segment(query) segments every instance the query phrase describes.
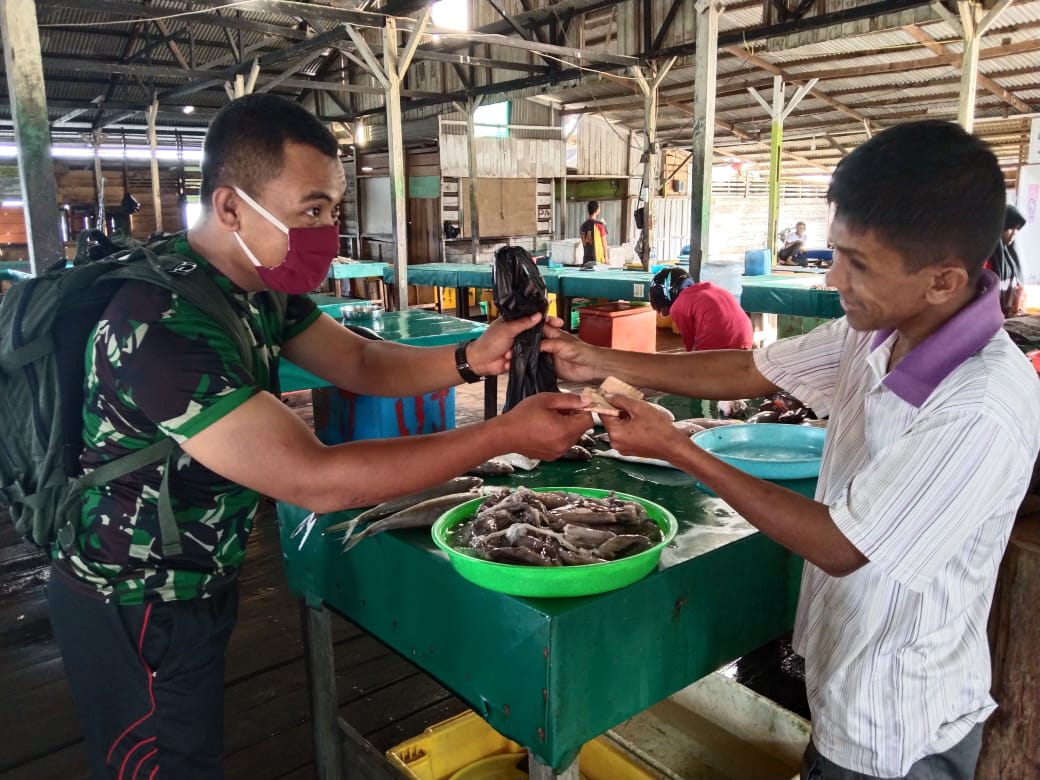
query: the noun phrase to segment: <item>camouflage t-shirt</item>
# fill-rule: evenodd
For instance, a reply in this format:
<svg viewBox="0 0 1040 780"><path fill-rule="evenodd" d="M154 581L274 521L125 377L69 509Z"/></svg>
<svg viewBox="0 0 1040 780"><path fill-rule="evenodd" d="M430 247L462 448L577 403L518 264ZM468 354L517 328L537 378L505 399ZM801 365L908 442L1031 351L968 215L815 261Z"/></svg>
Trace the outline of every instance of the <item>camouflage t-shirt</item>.
<svg viewBox="0 0 1040 780"><path fill-rule="evenodd" d="M181 444L262 391L275 389L280 346L312 324L321 313L307 296L289 296L284 320L267 292L247 293L209 265L182 237L172 250L196 261L217 283L253 338L253 372L245 371L235 339L193 305L169 290L143 282L125 282L105 311L87 347L84 422L85 451L80 460L86 471L167 437ZM125 605L203 597L236 577L259 501L259 494L224 479L178 450L180 456L170 477L170 492L183 550L178 556L163 557L157 503L166 463L159 463L85 492L83 512L72 555L55 548L57 566L107 599Z"/></svg>

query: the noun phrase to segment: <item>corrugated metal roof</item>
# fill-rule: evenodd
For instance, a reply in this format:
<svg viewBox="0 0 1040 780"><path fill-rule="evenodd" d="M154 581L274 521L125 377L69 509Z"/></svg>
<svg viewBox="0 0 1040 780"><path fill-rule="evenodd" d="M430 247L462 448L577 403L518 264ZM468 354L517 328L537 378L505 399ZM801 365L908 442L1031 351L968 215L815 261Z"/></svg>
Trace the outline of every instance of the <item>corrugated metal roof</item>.
<svg viewBox="0 0 1040 780"><path fill-rule="evenodd" d="M272 91L292 97L319 94L319 112L328 120L349 120L365 112L375 112L366 122L380 122L381 96L307 90L308 82L341 80L345 63L347 84L370 85L376 82L357 65L357 53L338 20L357 5L338 0L320 0L307 6L270 0L259 13L246 4L222 11L211 0L120 0L36 0L50 116L54 121L81 107L89 109L62 127L74 132L115 121L132 133L143 130L143 110L156 92L160 97L160 124L198 132L227 100L222 82L235 70L246 71L255 55L264 61L259 84L282 79ZM768 159L769 116L746 89L753 86L769 101L773 88L773 69L779 68L786 83L818 75L816 89L787 118L785 148L820 165L833 165L842 154L826 137L852 148L867 136L858 116L867 118L875 130L919 115L953 119L958 107L960 32L925 2L893 18L916 26L884 29L879 18L846 24L843 30L867 32L829 39L820 29L766 40L757 32L765 21L761 1L725 0L719 22L720 35L748 39L743 53L718 52L716 148L761 163ZM564 52L540 53L512 47L426 38L406 90L406 119L454 110L448 105L435 106L424 93L460 97L464 80L476 90L488 83L532 83L526 94L538 92L565 112L593 112L632 129L643 129L642 96L630 73L614 63L604 75L588 69L581 83L533 85L552 71L569 73L576 60ZM997 144L1010 165L1031 116L1040 110L1040 0L1015 0L983 38L980 72L1014 97L1009 101L981 82L976 103L977 133ZM585 41L582 63L643 48L643 3L636 0L545 0L525 13L523 0L496 0L528 40L574 47ZM649 38L661 37L663 47L688 46L664 82L658 118L665 144L687 145L695 69L695 3L677 5L671 29L661 33L661 25L673 6L672 0L653 0ZM472 25L520 40L521 35L488 1L472 0ZM5 80L0 89L0 134L11 134ZM808 10L861 7L870 3L835 0ZM407 0L382 0L374 8L418 7ZM130 62L136 72L112 73L110 68ZM181 113L184 105L196 106L195 115ZM482 58L481 65L467 64L466 57ZM499 67L507 61L520 64L520 69ZM306 43L317 34L324 47ZM530 116L545 117L544 106ZM807 163L794 159L792 171ZM186 73L179 57L193 70Z"/></svg>

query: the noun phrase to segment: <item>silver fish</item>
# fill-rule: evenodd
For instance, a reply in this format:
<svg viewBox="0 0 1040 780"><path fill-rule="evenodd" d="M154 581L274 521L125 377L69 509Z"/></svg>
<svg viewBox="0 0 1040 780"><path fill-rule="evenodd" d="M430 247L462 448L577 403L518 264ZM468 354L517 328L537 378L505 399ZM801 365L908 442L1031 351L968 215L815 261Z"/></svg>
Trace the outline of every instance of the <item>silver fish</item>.
<svg viewBox="0 0 1040 780"><path fill-rule="evenodd" d="M350 550L364 539L388 530L430 526L443 514L454 507L481 496L477 490L435 497L414 505L376 521L357 534L345 537L343 552Z"/></svg>
<svg viewBox="0 0 1040 780"><path fill-rule="evenodd" d="M478 465L467 471L468 474L480 477L503 476L514 473L514 467L507 462L498 458L492 458Z"/></svg>
<svg viewBox="0 0 1040 780"><path fill-rule="evenodd" d="M350 520L335 524L324 529L323 533L328 534L346 530L348 538L358 524L380 519L432 498L445 495L475 490L483 485L483 479L475 476L463 476L451 479L423 490L387 501L362 512Z"/></svg>

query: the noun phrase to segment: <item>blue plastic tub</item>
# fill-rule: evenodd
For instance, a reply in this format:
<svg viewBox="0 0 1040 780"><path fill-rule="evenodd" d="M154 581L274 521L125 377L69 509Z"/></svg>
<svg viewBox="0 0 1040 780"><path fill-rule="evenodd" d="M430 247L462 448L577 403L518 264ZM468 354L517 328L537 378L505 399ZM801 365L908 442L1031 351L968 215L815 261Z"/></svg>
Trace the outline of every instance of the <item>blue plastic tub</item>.
<svg viewBox="0 0 1040 780"><path fill-rule="evenodd" d="M769 480L790 480L818 477L826 429L805 425L769 423L752 423L713 428L693 434L692 441L703 449L750 475Z"/></svg>

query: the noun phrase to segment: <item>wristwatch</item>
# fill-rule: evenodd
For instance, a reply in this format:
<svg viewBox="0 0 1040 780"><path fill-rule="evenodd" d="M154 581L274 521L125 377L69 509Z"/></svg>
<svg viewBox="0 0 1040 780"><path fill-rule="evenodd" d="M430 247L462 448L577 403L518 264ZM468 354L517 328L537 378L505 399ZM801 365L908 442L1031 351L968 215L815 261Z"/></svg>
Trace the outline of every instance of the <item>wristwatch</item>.
<svg viewBox="0 0 1040 780"><path fill-rule="evenodd" d="M466 352L468 345L474 340L468 340L457 345L455 351L455 362L457 370L462 379L467 383L474 383L480 381L482 377L475 373L469 363L466 356Z"/></svg>

